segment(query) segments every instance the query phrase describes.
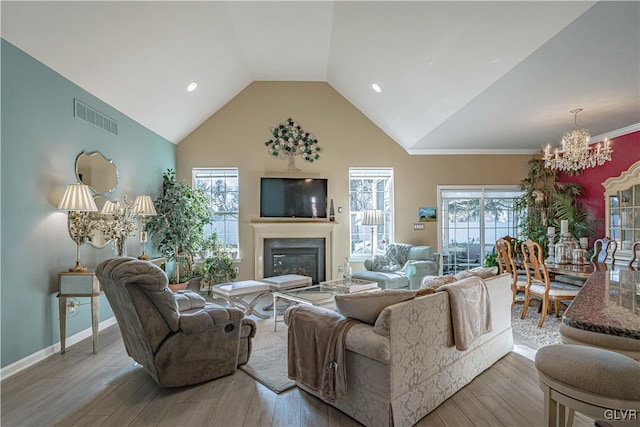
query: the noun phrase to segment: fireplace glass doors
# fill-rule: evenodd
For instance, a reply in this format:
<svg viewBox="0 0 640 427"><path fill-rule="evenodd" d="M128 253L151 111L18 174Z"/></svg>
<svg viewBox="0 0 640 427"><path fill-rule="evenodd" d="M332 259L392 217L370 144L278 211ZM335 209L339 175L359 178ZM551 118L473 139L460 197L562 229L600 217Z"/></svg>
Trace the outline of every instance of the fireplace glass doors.
<svg viewBox="0 0 640 427"><path fill-rule="evenodd" d="M264 277L270 277L290 274L294 274L312 277L313 283L318 283L325 280L325 238L272 238L264 240Z"/></svg>

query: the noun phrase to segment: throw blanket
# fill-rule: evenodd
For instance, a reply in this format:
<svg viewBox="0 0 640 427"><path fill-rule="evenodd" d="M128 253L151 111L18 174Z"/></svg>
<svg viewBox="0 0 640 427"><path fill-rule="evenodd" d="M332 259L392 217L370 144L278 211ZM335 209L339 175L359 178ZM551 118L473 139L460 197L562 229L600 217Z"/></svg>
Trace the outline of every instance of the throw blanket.
<svg viewBox="0 0 640 427"><path fill-rule="evenodd" d="M346 396L345 340L348 329L356 323L355 319L347 318L336 312L327 310L319 310L307 305L300 304L289 308L285 314L285 321L288 325L288 377L300 383L329 401Z"/></svg>
<svg viewBox="0 0 640 427"><path fill-rule="evenodd" d="M488 291L484 282L481 278L474 276L438 288L438 292L442 290L449 292L450 308L453 330L453 336L456 348L461 351L466 350L473 341L478 337L492 330L491 307Z"/></svg>

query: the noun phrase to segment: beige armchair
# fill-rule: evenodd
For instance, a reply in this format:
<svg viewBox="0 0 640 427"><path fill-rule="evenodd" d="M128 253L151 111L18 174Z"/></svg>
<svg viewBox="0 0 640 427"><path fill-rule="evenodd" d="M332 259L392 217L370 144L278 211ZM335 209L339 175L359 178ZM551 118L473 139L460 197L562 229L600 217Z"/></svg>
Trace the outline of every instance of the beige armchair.
<svg viewBox="0 0 640 427"><path fill-rule="evenodd" d="M97 266L96 274L112 308L120 329L127 353L147 371L161 387L174 387L195 384L234 373L238 366L247 362L251 352L251 340L255 334L255 321L244 318L243 311L233 308L223 308L210 305L198 304L198 296L192 297L173 293L167 287L168 280L164 271L152 263L131 258L122 257L105 260Z"/></svg>

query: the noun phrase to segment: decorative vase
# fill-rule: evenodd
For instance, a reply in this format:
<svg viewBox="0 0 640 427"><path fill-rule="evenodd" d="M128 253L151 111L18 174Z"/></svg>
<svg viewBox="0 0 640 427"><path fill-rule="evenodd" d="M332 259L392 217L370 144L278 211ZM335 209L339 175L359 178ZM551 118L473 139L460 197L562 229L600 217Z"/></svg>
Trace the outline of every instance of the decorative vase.
<svg viewBox="0 0 640 427"><path fill-rule="evenodd" d="M126 239L116 239L114 244L115 248L116 254L118 257L122 257L127 255Z"/></svg>

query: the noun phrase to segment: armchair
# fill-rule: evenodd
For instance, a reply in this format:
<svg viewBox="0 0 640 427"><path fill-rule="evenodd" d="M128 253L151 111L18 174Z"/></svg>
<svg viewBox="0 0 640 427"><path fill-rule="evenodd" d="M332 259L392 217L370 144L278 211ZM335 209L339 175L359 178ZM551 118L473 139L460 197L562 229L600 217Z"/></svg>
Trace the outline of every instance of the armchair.
<svg viewBox="0 0 640 427"><path fill-rule="evenodd" d="M195 384L234 373L238 366L247 362L251 352L251 340L255 334L255 321L244 318L243 311L233 308L223 308L198 302L199 295L174 294L167 287L168 280L163 270L150 262L124 257L107 259L98 265L96 274L111 306L121 331L127 354L142 366L161 387L175 387Z"/></svg>
<svg viewBox="0 0 640 427"><path fill-rule="evenodd" d="M422 281L422 277L439 274L439 254L433 252L433 246L414 246L409 244L391 243L387 248L385 255L376 255L370 260L364 262L365 271L354 273L353 278L376 281L379 287L386 289L397 289L401 288L418 289Z"/></svg>

